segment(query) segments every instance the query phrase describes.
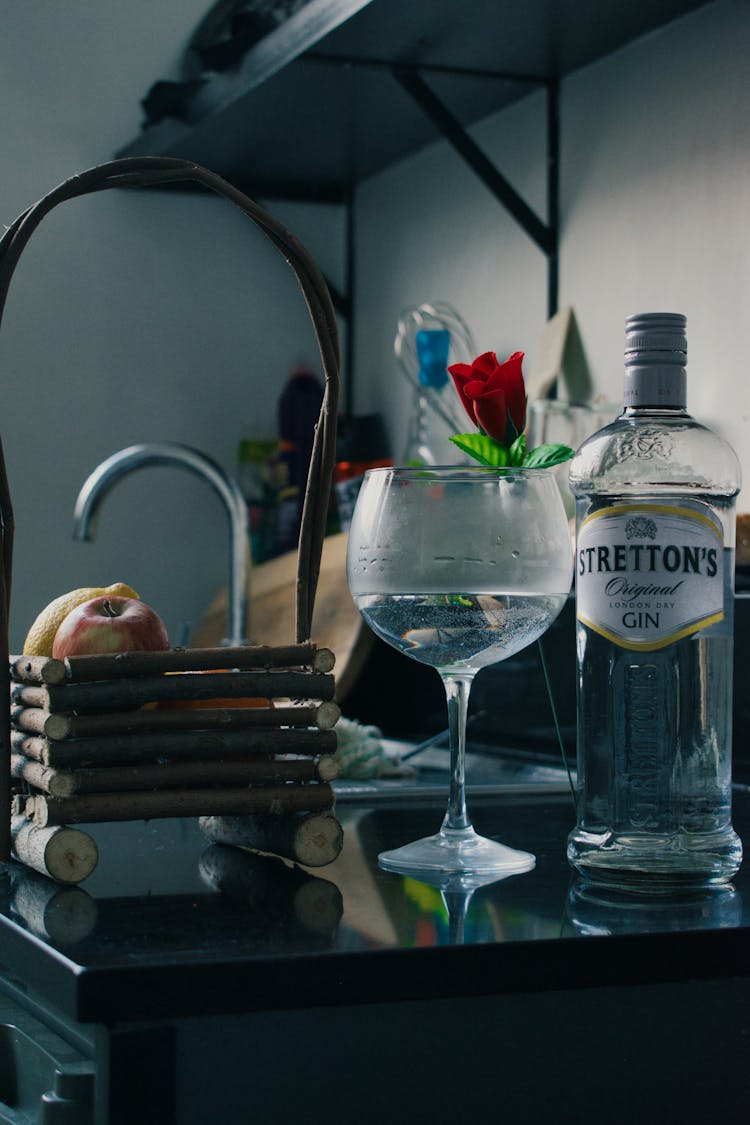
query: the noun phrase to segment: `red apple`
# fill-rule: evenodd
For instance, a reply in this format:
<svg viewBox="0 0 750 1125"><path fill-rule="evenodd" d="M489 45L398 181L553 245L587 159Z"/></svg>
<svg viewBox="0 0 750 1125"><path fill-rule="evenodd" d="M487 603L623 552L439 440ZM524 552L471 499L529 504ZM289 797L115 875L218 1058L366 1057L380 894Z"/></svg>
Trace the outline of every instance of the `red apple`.
<svg viewBox="0 0 750 1125"><path fill-rule="evenodd" d="M167 632L163 622L157 613L142 601L122 596L103 595L81 603L65 617L55 633L52 651L53 657L63 660L70 656L95 653L109 653L127 651L164 650L169 648Z"/></svg>

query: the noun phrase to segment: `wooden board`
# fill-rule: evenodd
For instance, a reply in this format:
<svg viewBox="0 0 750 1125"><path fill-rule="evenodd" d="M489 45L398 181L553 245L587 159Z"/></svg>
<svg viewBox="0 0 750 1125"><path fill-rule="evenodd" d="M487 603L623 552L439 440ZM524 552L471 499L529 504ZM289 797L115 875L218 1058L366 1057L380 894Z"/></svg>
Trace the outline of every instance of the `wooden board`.
<svg viewBox="0 0 750 1125"><path fill-rule="evenodd" d="M351 689L362 670L373 641L372 633L361 619L349 592L346 576L346 532L325 538L324 542L311 638L318 646L331 649L335 655L336 698L340 703ZM247 636L251 643L274 645L288 644L294 640L295 627L294 618L297 560L296 550L251 568L249 583ZM214 599L190 639L190 646L197 647L219 645L228 632L227 591L225 586Z"/></svg>

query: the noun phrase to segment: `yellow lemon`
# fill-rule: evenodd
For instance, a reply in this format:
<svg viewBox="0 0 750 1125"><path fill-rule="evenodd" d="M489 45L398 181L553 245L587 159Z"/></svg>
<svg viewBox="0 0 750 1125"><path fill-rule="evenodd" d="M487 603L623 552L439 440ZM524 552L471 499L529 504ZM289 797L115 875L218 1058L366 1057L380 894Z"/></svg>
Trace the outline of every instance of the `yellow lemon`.
<svg viewBox="0 0 750 1125"><path fill-rule="evenodd" d="M55 599L46 606L36 618L27 635L23 648L23 655L51 656L54 638L58 628L63 620L75 607L93 598L107 594L139 599L139 595L131 588L123 583L119 582L103 588L84 587L73 590Z"/></svg>

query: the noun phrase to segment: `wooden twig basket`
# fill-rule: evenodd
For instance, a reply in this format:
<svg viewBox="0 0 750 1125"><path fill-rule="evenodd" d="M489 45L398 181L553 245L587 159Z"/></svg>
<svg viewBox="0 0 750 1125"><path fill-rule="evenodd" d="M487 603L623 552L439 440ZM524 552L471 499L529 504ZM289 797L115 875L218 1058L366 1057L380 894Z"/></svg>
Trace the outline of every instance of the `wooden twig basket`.
<svg viewBox="0 0 750 1125"><path fill-rule="evenodd" d="M332 813L336 750L333 654L316 646L310 636L334 464L339 377L339 350L335 313L324 278L307 251L273 216L216 174L189 161L167 158L127 158L100 165L65 181L20 215L0 240L0 321L19 256L42 218L61 202L110 187L135 188L191 181L228 199L265 233L293 269L309 311L322 360L325 389L311 457L299 536L294 639L286 646L252 646L74 657L64 661L10 655L8 637L14 520L8 479L0 442L0 532L2 536L0 579L0 665L5 671L10 704L0 718L0 862L15 857L61 881L77 882L96 861L96 845L70 824L174 816L203 817L209 838L258 848L313 864L334 858L341 844L341 829ZM318 856L304 841L315 837ZM67 846L70 870L64 871Z"/></svg>

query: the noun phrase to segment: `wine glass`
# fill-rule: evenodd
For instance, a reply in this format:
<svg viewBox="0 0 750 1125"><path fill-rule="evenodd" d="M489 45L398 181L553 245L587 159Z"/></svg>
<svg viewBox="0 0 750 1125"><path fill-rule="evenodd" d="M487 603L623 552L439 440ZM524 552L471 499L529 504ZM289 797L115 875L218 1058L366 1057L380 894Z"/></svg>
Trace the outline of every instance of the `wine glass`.
<svg viewBox="0 0 750 1125"><path fill-rule="evenodd" d="M475 467L384 468L367 471L356 502L348 538L347 573L351 593L362 616L377 635L408 657L435 667L443 680L447 701L451 757L448 808L438 833L379 855L382 868L419 876L420 871L502 876L532 868L535 857L476 834L467 812L465 778L466 721L471 684L478 670L517 653L544 633L562 608L572 583L572 552L568 524L554 470L533 468L494 469Z"/></svg>

